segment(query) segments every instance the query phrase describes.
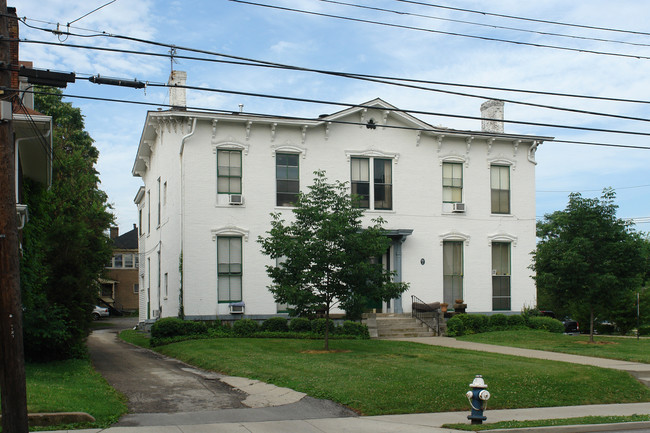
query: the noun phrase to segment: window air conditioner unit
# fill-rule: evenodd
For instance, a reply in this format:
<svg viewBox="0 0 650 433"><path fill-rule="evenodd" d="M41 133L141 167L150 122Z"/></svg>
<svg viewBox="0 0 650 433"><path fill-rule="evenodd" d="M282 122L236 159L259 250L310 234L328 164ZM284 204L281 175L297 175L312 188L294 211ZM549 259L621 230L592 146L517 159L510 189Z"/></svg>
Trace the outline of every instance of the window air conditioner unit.
<svg viewBox="0 0 650 433"><path fill-rule="evenodd" d="M160 317L160 310L153 310L152 313L153 318L156 319Z"/></svg>
<svg viewBox="0 0 650 433"><path fill-rule="evenodd" d="M245 307L243 303L235 303L229 305L230 313L231 314L243 314L244 312Z"/></svg>
<svg viewBox="0 0 650 433"><path fill-rule="evenodd" d="M458 213L463 213L466 211L466 207L465 203L453 203L453 207L452 211Z"/></svg>
<svg viewBox="0 0 650 433"><path fill-rule="evenodd" d="M243 197L241 194L233 194L229 195L229 204L232 205L243 205L244 202Z"/></svg>

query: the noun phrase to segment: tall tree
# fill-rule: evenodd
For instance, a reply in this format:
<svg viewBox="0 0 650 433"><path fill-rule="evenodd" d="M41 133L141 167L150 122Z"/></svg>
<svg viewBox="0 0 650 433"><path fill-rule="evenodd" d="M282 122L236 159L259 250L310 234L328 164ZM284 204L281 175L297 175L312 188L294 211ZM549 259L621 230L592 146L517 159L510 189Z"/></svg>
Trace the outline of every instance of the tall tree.
<svg viewBox="0 0 650 433"><path fill-rule="evenodd" d="M36 359L65 358L84 354L84 340L88 333L91 315L98 293L98 280L111 256L111 244L106 232L113 221L106 195L99 187L99 177L95 167L99 153L88 133L84 129L84 121L80 109L62 101L61 90L47 88L35 94L35 108L42 113L53 117L53 179L51 188L46 189L34 184L26 185L27 204L30 210L30 221L24 229L25 249L22 266L23 282L22 286L25 309L26 356Z"/></svg>
<svg viewBox="0 0 650 433"><path fill-rule="evenodd" d="M373 220L373 225L364 229L361 222L363 211L355 205L356 201L350 194L348 184L337 181L328 184L324 171L316 171L313 185L309 186L309 193L300 193L293 209L293 220L287 223L279 213L272 214L271 229L267 232L268 236L258 238L263 253L276 260L276 265L267 265L267 272L274 283L269 287L277 302L289 304L296 313L303 314L324 309L328 325L325 332L325 350L329 350L329 330L330 310L337 304L347 311L356 308L365 297L387 301L397 297L408 288L408 284L392 282L393 274L383 268L374 258L380 257L389 249L390 241L382 227L383 219Z"/></svg>
<svg viewBox="0 0 650 433"><path fill-rule="evenodd" d="M540 299L562 306L576 316L588 316L590 324L590 341L593 341L594 317L611 320L617 301L629 299L629 294L641 286L643 267L643 241L639 234L634 231L629 223L616 217L615 192L611 189L605 189L600 198L588 199L577 193L571 193L565 210L547 214L537 227L537 235L540 240L533 255L533 268L536 272L536 281Z"/></svg>

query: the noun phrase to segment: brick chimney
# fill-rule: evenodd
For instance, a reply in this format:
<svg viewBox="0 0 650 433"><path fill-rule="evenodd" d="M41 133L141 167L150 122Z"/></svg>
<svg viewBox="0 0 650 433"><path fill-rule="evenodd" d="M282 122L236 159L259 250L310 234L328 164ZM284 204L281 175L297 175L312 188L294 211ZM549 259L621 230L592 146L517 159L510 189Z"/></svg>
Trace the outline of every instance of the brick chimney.
<svg viewBox="0 0 650 433"><path fill-rule="evenodd" d="M480 105L482 122L481 129L483 132L504 133L504 123L502 122L504 119L504 102L497 100L489 100Z"/></svg>
<svg viewBox="0 0 650 433"><path fill-rule="evenodd" d="M110 227L110 239L114 240L115 239L118 237L119 237L119 227Z"/></svg>
<svg viewBox="0 0 650 433"><path fill-rule="evenodd" d="M169 96L170 104L173 110L186 110L186 89L184 88L172 87L175 86L185 86L187 77L187 72L183 71L172 71L169 78L168 84L171 86Z"/></svg>

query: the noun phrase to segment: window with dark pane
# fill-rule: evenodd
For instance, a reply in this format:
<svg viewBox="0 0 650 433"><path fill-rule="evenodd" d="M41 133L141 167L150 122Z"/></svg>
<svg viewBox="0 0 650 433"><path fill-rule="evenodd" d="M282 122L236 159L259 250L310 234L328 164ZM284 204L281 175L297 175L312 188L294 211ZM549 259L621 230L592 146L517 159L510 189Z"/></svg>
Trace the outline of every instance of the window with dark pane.
<svg viewBox="0 0 650 433"><path fill-rule="evenodd" d="M510 243L506 243L492 242L492 288L493 310L511 310L511 272Z"/></svg>
<svg viewBox="0 0 650 433"><path fill-rule="evenodd" d="M292 206L296 203L299 191L299 154L276 153L276 202L277 206Z"/></svg>
<svg viewBox="0 0 650 433"><path fill-rule="evenodd" d="M242 241L241 237L217 237L217 261L218 279L217 283L218 289L218 302L238 302L242 300Z"/></svg>
<svg viewBox="0 0 650 433"><path fill-rule="evenodd" d="M374 158L374 209L388 210L392 209L392 161L389 159L380 159Z"/></svg>
<svg viewBox="0 0 650 433"><path fill-rule="evenodd" d="M456 299L463 299L463 241L445 241L443 244L443 301L449 305L453 305Z"/></svg>

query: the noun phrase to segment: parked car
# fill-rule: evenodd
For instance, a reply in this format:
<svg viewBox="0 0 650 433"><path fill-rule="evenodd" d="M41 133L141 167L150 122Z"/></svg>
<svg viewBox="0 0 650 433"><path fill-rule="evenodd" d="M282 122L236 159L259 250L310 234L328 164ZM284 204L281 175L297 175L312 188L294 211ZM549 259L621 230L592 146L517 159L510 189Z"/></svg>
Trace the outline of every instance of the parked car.
<svg viewBox="0 0 650 433"><path fill-rule="evenodd" d="M93 309L92 316L93 320L98 320L103 317L108 317L109 315L109 309L107 308L102 307L98 306L95 306L94 311Z"/></svg>
<svg viewBox="0 0 650 433"><path fill-rule="evenodd" d="M575 333L579 333L579 323L576 321L569 318L565 318L563 322L564 326L564 332L570 334Z"/></svg>

